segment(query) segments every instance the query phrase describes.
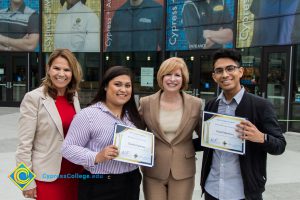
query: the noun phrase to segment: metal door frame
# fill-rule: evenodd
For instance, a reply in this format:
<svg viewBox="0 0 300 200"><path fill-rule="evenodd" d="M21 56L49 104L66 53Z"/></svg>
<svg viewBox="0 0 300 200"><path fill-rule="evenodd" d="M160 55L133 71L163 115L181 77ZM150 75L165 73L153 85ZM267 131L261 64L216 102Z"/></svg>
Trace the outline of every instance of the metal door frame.
<svg viewBox="0 0 300 200"><path fill-rule="evenodd" d="M269 62L268 58L271 53L286 53L286 62L287 60L285 71L286 69L285 78L286 82L284 86L285 91L284 98L285 96L284 105L284 119L280 121L285 121L285 123L284 127L282 127L285 132L289 129L288 124L290 113L290 104L289 106L290 99L291 93L290 95L291 85L291 78L292 63L293 47L291 46L273 46L271 47L264 47L262 53L262 63L260 68L261 74L261 82L262 96L263 98L267 98L267 84L268 66Z"/></svg>
<svg viewBox="0 0 300 200"><path fill-rule="evenodd" d="M26 76L26 91L27 93L29 89L30 75L29 71L30 69L30 62L29 64L30 58L30 54L28 53L16 53L8 52L4 52L0 54L1 57L5 58L5 61L7 62L4 62L6 67L4 68L6 69L5 73L7 78L6 85L6 93L7 97L6 101L0 101L0 106L15 107L20 106L21 101L14 102L13 99L13 70L11 66L13 65L13 59L16 57L22 57L26 58L24 62L26 62L26 70L25 68Z"/></svg>

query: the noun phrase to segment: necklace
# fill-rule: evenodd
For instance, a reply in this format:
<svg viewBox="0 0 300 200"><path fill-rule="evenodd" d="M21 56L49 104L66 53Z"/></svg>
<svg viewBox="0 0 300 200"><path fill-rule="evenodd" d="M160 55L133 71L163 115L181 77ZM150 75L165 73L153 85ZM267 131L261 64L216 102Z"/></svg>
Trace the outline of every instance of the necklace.
<svg viewBox="0 0 300 200"><path fill-rule="evenodd" d="M111 112L115 117L120 118L121 114L122 113L116 112L111 111Z"/></svg>
<svg viewBox="0 0 300 200"><path fill-rule="evenodd" d="M112 108L108 105L106 104L108 103L104 103L107 108L108 108L112 115L118 118L120 118L122 112L122 108L121 110L117 109L110 109Z"/></svg>

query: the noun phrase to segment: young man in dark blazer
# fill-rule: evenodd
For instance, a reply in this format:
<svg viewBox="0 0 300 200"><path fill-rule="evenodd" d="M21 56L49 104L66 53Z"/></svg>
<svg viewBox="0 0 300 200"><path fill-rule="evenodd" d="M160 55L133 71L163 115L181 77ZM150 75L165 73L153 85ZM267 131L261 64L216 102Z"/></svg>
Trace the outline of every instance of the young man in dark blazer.
<svg viewBox="0 0 300 200"><path fill-rule="evenodd" d="M267 100L249 93L240 85L240 79L242 78L244 69L240 66L241 56L237 50L231 49L220 49L213 55L213 71L212 76L214 80L222 89L222 93L215 99L209 101L205 107L205 111L209 111L217 113L242 117L248 119L238 124L237 129L241 138L246 140L246 153L241 155L208 148L204 148L201 176L201 186L206 200L225 199L234 199L261 200L265 188L265 184L267 180L266 171L267 153L274 155L282 154L285 150L286 142L281 129L278 123L277 118L272 105Z"/></svg>

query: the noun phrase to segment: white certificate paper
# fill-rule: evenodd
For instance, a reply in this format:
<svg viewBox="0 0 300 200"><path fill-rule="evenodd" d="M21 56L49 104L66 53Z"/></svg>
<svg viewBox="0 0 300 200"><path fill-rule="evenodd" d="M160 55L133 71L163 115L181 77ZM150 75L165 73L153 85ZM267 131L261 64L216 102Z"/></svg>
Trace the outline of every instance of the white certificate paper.
<svg viewBox="0 0 300 200"><path fill-rule="evenodd" d="M118 147L119 154L114 160L145 166L152 167L154 163L154 136L152 133L148 132L135 128L125 126L120 124L115 124L115 130L114 135L113 144Z"/></svg>
<svg viewBox="0 0 300 200"><path fill-rule="evenodd" d="M237 117L208 112L204 111L203 114L202 130L201 143L202 146L239 154L245 154L245 140L239 138L240 133L236 132L236 125L242 121L246 119L244 118Z"/></svg>

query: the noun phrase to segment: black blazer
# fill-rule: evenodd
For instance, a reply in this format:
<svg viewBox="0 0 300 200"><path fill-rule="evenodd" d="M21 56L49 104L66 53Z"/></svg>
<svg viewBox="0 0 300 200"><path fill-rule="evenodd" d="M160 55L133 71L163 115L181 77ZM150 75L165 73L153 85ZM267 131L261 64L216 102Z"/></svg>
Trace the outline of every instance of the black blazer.
<svg viewBox="0 0 300 200"><path fill-rule="evenodd" d="M278 123L272 104L267 100L249 93L245 92L240 103L236 108L235 115L241 117L245 117L259 129L262 132L268 135L268 140L263 144L246 141L246 151L245 155L240 155L239 157L242 177L244 185L244 192L246 199L249 198L254 199L265 190L265 184L267 180L266 175L266 169L267 153L274 155L282 154L285 150L286 142L281 129ZM204 150L202 165L201 176L201 182L202 192L204 192L205 183L211 168L212 161L213 149L205 148L201 147L199 142L194 141L194 143L196 150ZM215 98L207 103L204 111L217 112L219 103L219 101Z"/></svg>

